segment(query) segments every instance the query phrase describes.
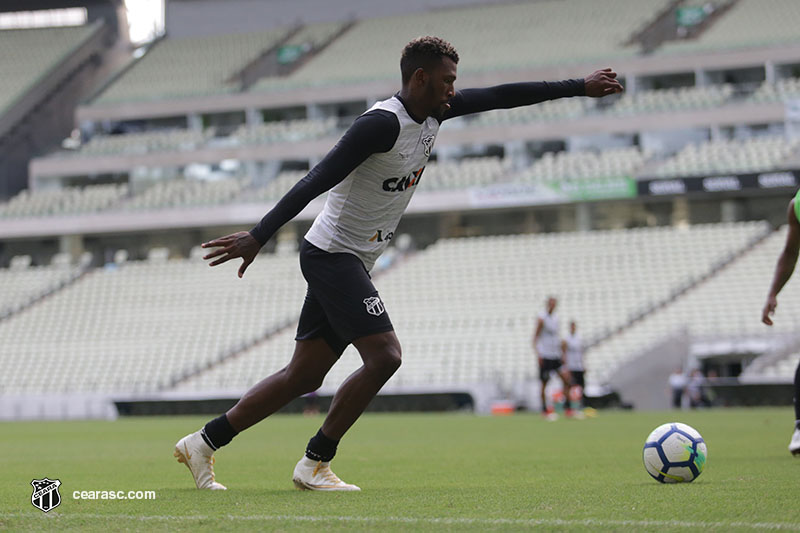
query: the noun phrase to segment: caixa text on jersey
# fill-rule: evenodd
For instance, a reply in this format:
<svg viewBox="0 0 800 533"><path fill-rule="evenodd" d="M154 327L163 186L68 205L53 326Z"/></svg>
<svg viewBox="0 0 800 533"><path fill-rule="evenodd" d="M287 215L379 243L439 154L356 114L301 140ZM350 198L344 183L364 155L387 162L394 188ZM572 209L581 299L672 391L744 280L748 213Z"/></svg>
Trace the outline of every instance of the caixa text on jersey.
<svg viewBox="0 0 800 533"><path fill-rule="evenodd" d="M401 178L390 178L383 181L383 190L390 192L401 192L406 190L411 187L416 186L420 180L425 167L423 167L415 171L413 171Z"/></svg>

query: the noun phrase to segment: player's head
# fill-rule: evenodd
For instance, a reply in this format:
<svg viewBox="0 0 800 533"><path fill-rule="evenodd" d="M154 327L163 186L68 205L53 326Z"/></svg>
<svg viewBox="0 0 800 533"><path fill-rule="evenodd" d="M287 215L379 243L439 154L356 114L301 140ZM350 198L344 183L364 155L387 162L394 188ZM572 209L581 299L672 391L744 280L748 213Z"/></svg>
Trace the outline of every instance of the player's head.
<svg viewBox="0 0 800 533"><path fill-rule="evenodd" d="M574 320L570 322L570 332L573 336L576 333L577 329L577 325L575 321Z"/></svg>
<svg viewBox="0 0 800 533"><path fill-rule="evenodd" d="M546 306L547 312L550 313L554 312L557 306L557 299L553 296L549 296L547 299Z"/></svg>
<svg viewBox="0 0 800 533"><path fill-rule="evenodd" d="M400 63L403 86L411 91L412 95L428 108L430 116L441 116L447 109L447 102L455 95L454 84L457 73L458 54L451 44L437 37L427 36L414 39L406 45L402 53Z"/></svg>

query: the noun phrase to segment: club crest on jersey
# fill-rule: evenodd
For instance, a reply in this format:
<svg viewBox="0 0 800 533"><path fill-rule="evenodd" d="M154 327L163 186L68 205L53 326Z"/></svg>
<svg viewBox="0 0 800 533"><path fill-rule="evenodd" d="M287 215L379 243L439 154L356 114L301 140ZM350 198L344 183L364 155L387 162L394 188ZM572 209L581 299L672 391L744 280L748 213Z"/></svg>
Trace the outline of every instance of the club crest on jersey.
<svg viewBox="0 0 800 533"><path fill-rule="evenodd" d="M373 296L374 297L369 297L363 300L363 302L365 305L368 313L375 316L379 316L385 312L385 308L382 302L379 297Z"/></svg>
<svg viewBox="0 0 800 533"><path fill-rule="evenodd" d="M429 157L431 153L435 138L435 134L430 134L422 138L422 142L424 150L424 156Z"/></svg>
<svg viewBox="0 0 800 533"><path fill-rule="evenodd" d="M61 483L59 479L51 480L46 477L43 479L35 479L30 482L33 487L33 492L31 498L32 505L37 508L46 513L58 506L61 502L61 497L58 489Z"/></svg>

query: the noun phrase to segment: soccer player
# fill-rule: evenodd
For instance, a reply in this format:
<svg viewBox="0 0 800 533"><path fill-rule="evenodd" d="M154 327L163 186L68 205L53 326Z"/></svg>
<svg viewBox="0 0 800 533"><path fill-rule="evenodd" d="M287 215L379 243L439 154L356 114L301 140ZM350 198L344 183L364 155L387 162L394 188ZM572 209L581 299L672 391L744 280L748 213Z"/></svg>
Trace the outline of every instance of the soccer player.
<svg viewBox="0 0 800 533"><path fill-rule="evenodd" d="M762 312L762 322L769 326L773 326L772 316L775 312L777 305L777 296L791 276L795 267L800 249L800 190L790 202L787 210L788 232L784 248L778 260L767 299ZM795 456L800 454L800 363L795 372L794 387L795 428L788 449Z"/></svg>
<svg viewBox="0 0 800 533"><path fill-rule="evenodd" d="M552 371L558 372L564 384L564 393L568 393L569 379L565 371L562 371L562 359L558 317L555 311L557 304L557 299L551 296L547 298L546 309L537 316L536 328L533 337L533 347L538 359L540 383L541 407L542 414L549 420L555 420L557 416L552 407L548 408L546 398L545 390Z"/></svg>
<svg viewBox="0 0 800 533"><path fill-rule="evenodd" d="M331 471L330 463L343 436L401 364L401 349L385 306L368 273L393 236L400 219L421 179L441 123L450 118L492 109L529 105L562 97L581 96L599 97L623 91L612 69L598 70L584 79L549 82L514 83L487 88L455 91L459 55L450 44L436 37L420 37L407 44L401 55L402 89L393 97L377 103L357 119L330 152L274 206L254 228L215 239L202 245L213 250L205 256L215 266L237 258L243 259L237 275L241 278L263 245L286 223L296 216L312 199L329 190L325 205L300 246L300 268L309 286L300 316L293 356L286 367L254 385L234 407L176 443L175 456L189 467L199 489L225 489L213 476L214 452L229 443L236 435L277 411L291 400L316 389L349 344L355 345L364 364L341 384L320 429L310 440L292 475L299 489L330 491L361 490L356 485L345 483Z"/></svg>
<svg viewBox="0 0 800 533"><path fill-rule="evenodd" d="M584 351L582 338L577 334L577 325L574 320L570 322L569 333L562 341L561 345L563 366L562 369L562 376L568 380L565 392L567 404L567 416L574 415L572 407L576 407L574 414L575 418L583 418L583 402L584 376L583 355ZM575 404L578 406L572 406L572 397L576 398Z"/></svg>

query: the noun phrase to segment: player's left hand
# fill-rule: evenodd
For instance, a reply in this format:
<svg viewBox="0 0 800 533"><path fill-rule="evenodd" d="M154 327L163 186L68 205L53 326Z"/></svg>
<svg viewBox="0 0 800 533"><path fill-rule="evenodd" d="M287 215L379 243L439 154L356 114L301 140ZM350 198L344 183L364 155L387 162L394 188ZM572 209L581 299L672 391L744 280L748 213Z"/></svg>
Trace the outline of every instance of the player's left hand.
<svg viewBox="0 0 800 533"><path fill-rule="evenodd" d="M202 244L202 248L218 248L202 258L206 260L222 255L222 257L210 263L209 266L215 266L236 258L240 256L243 260L237 275L241 278L245 271L255 258L261 248L261 244L248 232L242 231L219 238Z"/></svg>
<svg viewBox="0 0 800 533"><path fill-rule="evenodd" d="M762 322L768 326L772 326L773 324L771 317L775 312L777 305L777 299L773 296L769 296L762 311Z"/></svg>
<svg viewBox="0 0 800 533"><path fill-rule="evenodd" d="M585 96L598 98L612 94L623 92L624 88L617 79L617 73L610 68L604 68L606 69L595 71L584 79L585 83Z"/></svg>

